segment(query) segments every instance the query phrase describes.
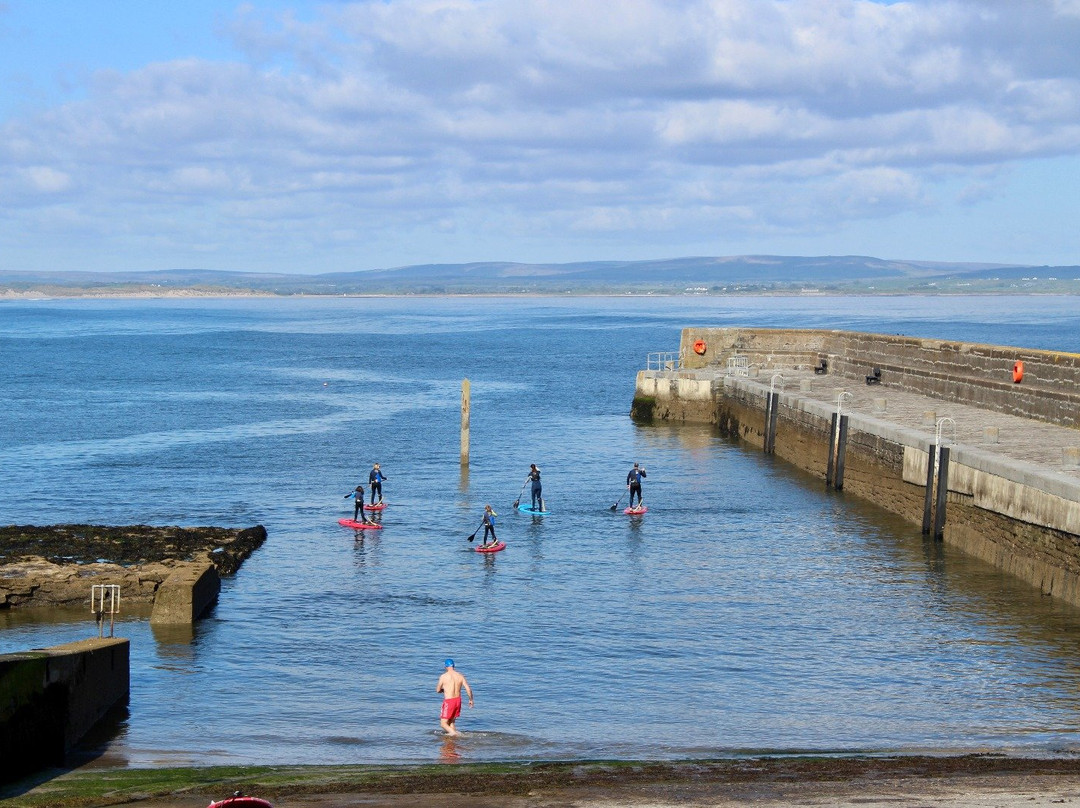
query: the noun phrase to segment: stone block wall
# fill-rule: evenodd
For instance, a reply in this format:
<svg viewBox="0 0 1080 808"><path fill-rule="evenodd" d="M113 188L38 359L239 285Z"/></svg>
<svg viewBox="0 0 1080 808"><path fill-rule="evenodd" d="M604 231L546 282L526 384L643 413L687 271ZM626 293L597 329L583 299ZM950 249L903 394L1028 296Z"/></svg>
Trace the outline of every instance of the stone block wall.
<svg viewBox="0 0 1080 808"><path fill-rule="evenodd" d="M860 380L876 367L881 369L883 385L951 401L1070 427L1080 427L1080 354L876 334L830 330L715 328L688 328L683 331L680 346L684 368L725 370L728 358L741 354L762 375L786 369L809 369L825 359L830 373ZM1016 361L1024 362L1023 382L1014 384L1011 372ZM695 354L693 344L703 339L707 346L705 355Z"/></svg>

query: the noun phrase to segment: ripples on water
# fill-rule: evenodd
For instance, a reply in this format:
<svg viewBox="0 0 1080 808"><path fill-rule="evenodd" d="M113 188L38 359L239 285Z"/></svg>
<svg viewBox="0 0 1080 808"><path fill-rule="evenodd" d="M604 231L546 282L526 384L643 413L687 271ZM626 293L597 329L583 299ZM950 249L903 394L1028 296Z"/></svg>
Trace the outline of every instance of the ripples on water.
<svg viewBox="0 0 1080 808"><path fill-rule="evenodd" d="M1079 711L1078 612L958 553L923 541L917 530L860 499L827 493L820 481L697 426L637 427L627 417L636 372L649 350L675 350L682 326L697 324L848 328L1078 351L1074 298L1022 298L1011 302L1013 324L998 324L981 298L815 299L399 299L3 302L0 306L0 342L5 358L0 396L0 523L266 524L270 539L223 588L219 606L191 632L151 631L143 608L125 616L118 633L133 640L130 710L110 741L110 753L134 764L237 762L309 763L720 755L752 750L1072 750ZM88 637L94 626L79 612L0 614L0 650L9 651ZM335 524L350 505L342 499L377 459L387 474L385 530L358 538ZM435 681L449 653L477 690L476 708L462 716L467 737L449 744L438 737ZM636 520L610 510L635 459L647 467L647 516ZM481 558L464 538L477 526L485 501L494 505L507 552ZM530 517L511 510L531 461L541 465L549 517ZM473 381L472 466L463 474L458 465L458 404L463 376Z"/></svg>

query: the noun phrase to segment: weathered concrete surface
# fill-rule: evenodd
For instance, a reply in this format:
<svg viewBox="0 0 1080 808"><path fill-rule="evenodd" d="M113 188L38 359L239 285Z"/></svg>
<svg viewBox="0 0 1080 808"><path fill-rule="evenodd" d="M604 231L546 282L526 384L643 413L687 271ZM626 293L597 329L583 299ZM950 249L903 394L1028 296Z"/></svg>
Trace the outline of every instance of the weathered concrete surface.
<svg viewBox="0 0 1080 808"><path fill-rule="evenodd" d="M112 707L125 700L129 692L129 642L125 639L108 638L87 640L23 653L0 655L0 781L6 782L46 766L62 764L66 754Z"/></svg>
<svg viewBox="0 0 1080 808"><path fill-rule="evenodd" d="M182 624L195 622L216 600L220 591L220 579L213 565L204 562L185 564L175 569L159 588L155 597L150 622L154 624Z"/></svg>
<svg viewBox="0 0 1080 808"><path fill-rule="evenodd" d="M1048 374L1043 365L1062 371L1077 367L1077 355L957 344L834 332L751 329L686 329L681 337L684 347L703 337L714 353L688 360L699 367L668 371L641 371L638 375L633 412L638 418L715 423L723 434L763 446L765 399L772 383L781 392L775 453L824 480L831 415L836 411L838 394L845 392L843 411L850 419L844 491L867 498L918 525L922 522L928 448L936 439L934 422L924 422L924 412L953 419L942 426L951 451L945 541L1018 576L1049 593L1080 605L1080 474L1062 447L1080 446L1080 431L1072 427L1076 413L1061 424L1044 421L1054 408L1038 406L1039 387L1024 388L1032 363L1040 374ZM830 350L880 340L902 343L895 351L949 356L953 383L946 398L917 391L909 373L883 372L881 384L865 385L868 369ZM982 385L991 370L980 361L965 370L960 356L975 355L1006 361L1011 375L1011 356L1025 356L1025 382L1020 385ZM727 376L723 345L753 358L750 376ZM823 357L828 361L829 373L821 376L812 371ZM986 390L998 397L988 408ZM857 366L857 376L837 372Z"/></svg>
<svg viewBox="0 0 1080 808"><path fill-rule="evenodd" d="M178 527L73 525L0 527L0 607L89 605L91 586L95 584L118 584L125 602L151 602L162 584L177 567L192 562L211 563L219 575L234 574L240 566L266 539L266 530L260 525L242 530L213 527Z"/></svg>
<svg viewBox="0 0 1080 808"><path fill-rule="evenodd" d="M680 349L685 370L724 369L729 358L740 354L761 374L778 369L811 369L824 359L833 374L861 379L879 367L884 381L892 387L947 402L961 403L1069 427L1080 427L1080 354L835 330L720 328L687 328L682 334ZM1013 365L1018 361L1024 364L1023 382L1016 384L1012 380ZM698 355L691 348L697 339L704 339L708 347L704 355Z"/></svg>

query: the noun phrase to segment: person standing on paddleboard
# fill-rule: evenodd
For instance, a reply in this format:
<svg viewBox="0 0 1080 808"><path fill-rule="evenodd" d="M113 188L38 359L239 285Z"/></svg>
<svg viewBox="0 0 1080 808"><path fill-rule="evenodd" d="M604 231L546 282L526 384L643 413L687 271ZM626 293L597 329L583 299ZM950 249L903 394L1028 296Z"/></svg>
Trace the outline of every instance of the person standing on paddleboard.
<svg viewBox="0 0 1080 808"><path fill-rule="evenodd" d="M637 495L638 507L642 507L642 494L641 479L647 476L644 466L639 468L639 464L635 462L627 477L627 486L630 492L629 505L632 510L634 506L635 493Z"/></svg>
<svg viewBox="0 0 1080 808"><path fill-rule="evenodd" d="M369 484L371 501L371 505L376 505L376 493L378 493L378 502L382 503L382 488L381 484L386 478L381 471L379 463L375 463L369 475Z"/></svg>
<svg viewBox="0 0 1080 808"><path fill-rule="evenodd" d="M354 491L345 495L346 499L350 497L354 497L354 514L353 521L358 521L364 523L372 523L365 515L363 509L364 497L365 497L363 484L356 486Z"/></svg>
<svg viewBox="0 0 1080 808"><path fill-rule="evenodd" d="M461 691L463 687L468 696L468 704L471 709L474 705L473 694L465 677L456 671L453 659L447 658L445 662L446 671L439 678L436 689L437 693L442 692L444 696L440 717L440 725L448 735L459 735L454 723L461 712Z"/></svg>
<svg viewBox="0 0 1080 808"><path fill-rule="evenodd" d="M531 464L530 469L526 481L527 483L531 481L531 497L532 499L531 510L539 512L544 510L542 495L541 473L536 464Z"/></svg>
<svg viewBox="0 0 1080 808"><path fill-rule="evenodd" d="M489 533L491 537L491 547L498 543L498 541L495 531L495 522L497 515L489 504L486 504L483 520L484 532L484 538L480 548L489 547L488 539Z"/></svg>

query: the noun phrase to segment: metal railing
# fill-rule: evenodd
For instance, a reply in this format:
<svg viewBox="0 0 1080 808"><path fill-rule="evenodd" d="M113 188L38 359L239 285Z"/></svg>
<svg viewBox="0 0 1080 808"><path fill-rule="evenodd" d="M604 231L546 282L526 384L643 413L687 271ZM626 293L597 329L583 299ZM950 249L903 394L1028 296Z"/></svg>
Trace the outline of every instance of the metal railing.
<svg viewBox="0 0 1080 808"><path fill-rule="evenodd" d="M731 376L740 376L745 377L749 376L749 357L737 355L727 358L727 366L726 375Z"/></svg>
<svg viewBox="0 0 1080 808"><path fill-rule="evenodd" d="M682 352L674 351L666 352L651 352L647 354L647 365L646 370L653 371L677 371L681 369L682 361Z"/></svg>

